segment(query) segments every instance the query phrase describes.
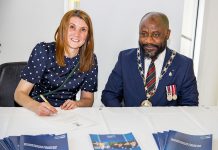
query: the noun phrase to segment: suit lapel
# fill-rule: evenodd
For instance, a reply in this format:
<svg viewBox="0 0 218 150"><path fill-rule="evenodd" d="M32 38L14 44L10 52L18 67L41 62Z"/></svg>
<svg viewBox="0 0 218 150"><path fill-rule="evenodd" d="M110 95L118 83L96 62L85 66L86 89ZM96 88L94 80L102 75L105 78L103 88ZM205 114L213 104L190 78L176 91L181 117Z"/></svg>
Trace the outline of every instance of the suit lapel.
<svg viewBox="0 0 218 150"><path fill-rule="evenodd" d="M146 99L146 95L145 91L144 82L142 78L138 69L137 56L137 49L135 52L135 63L137 67L136 75L137 77L135 82L137 86L137 83L139 87L137 91L136 92L138 96L139 97L141 102L140 101L140 105L142 101ZM143 69L143 70L145 69L144 66L144 51L140 49L141 57L141 61ZM138 99L137 101L139 101Z"/></svg>
<svg viewBox="0 0 218 150"><path fill-rule="evenodd" d="M165 99L166 95L166 92L165 87L170 83L171 79L169 76L169 72L172 70L172 66L169 66L169 67L165 74L163 75L161 80L159 80L158 86L156 90L156 92L152 99L152 103L155 105L157 105L158 104L160 99ZM164 61L162 68L162 70L163 70L167 63L170 58L171 54L172 54L172 50L171 50L168 48L166 48L166 53Z"/></svg>

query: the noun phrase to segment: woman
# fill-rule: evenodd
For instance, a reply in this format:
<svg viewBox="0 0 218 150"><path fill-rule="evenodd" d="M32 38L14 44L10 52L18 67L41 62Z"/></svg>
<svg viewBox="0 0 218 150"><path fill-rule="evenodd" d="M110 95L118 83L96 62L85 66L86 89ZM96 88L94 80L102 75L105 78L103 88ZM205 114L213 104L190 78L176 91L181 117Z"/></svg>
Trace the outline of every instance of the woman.
<svg viewBox="0 0 218 150"><path fill-rule="evenodd" d="M94 94L97 90L97 76L98 72L97 59L93 52L94 50L94 44L92 23L88 14L80 10L71 10L64 15L55 34L55 42L49 43L42 42L36 45L31 54L27 65L21 73L21 79L15 91L14 97L17 103L29 109L39 115L44 116L51 115L57 113L56 107L66 110L73 109L77 107L89 107L93 105L94 99ZM79 90L81 90L80 100L76 101L76 95Z"/></svg>

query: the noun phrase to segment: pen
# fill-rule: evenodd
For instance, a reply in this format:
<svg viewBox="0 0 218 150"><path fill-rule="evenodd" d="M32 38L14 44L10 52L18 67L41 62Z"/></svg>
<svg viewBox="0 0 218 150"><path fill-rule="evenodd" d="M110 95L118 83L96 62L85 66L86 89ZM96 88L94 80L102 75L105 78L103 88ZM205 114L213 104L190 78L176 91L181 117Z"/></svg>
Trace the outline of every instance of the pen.
<svg viewBox="0 0 218 150"><path fill-rule="evenodd" d="M41 94L40 93L40 97L44 100L43 101L51 105L45 97Z"/></svg>

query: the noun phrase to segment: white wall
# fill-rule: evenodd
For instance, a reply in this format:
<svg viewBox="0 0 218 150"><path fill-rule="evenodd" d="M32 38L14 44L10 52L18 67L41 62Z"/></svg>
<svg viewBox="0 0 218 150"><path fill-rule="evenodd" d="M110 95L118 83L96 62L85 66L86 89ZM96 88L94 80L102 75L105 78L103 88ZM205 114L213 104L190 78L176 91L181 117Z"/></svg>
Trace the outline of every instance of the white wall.
<svg viewBox="0 0 218 150"><path fill-rule="evenodd" d="M0 50L0 64L5 62L22 61L27 61L31 52L33 48L38 42L45 41L47 42L54 41L54 34L59 24L60 20L64 13L64 1L59 0L53 1L55 0L0 0L0 41L1 45Z"/></svg>
<svg viewBox="0 0 218 150"><path fill-rule="evenodd" d="M168 16L170 21L171 35L169 42L169 47L174 49L178 51L180 47L180 39L182 24L183 10L184 0L163 0L165 1L157 0L119 0L92 0L88 1L84 0L81 0L80 7L81 9L86 11L90 15L92 19L94 28L95 48L95 53L97 54L99 66L99 89L96 95L96 100L94 105L99 105L100 101L101 93L105 85L109 75L113 68L116 62L118 57L118 53L122 50L135 47L138 47L138 28L140 20L145 13L152 11L159 11L164 13Z"/></svg>
<svg viewBox="0 0 218 150"><path fill-rule="evenodd" d="M200 95L200 104L203 105L217 105L218 103L218 68L217 70L218 62L218 29L217 31L218 23L218 8L217 10L218 5L218 1L216 0L201 0L202 3L205 3L205 6L200 8L204 9L204 11L203 22L201 26L202 28L202 36L198 38L200 38L200 43L197 44L201 45L195 50L200 52L200 56L198 61L196 57L195 60L196 62L199 61L198 76L197 81L198 79L198 87ZM201 35L199 32L197 35Z"/></svg>

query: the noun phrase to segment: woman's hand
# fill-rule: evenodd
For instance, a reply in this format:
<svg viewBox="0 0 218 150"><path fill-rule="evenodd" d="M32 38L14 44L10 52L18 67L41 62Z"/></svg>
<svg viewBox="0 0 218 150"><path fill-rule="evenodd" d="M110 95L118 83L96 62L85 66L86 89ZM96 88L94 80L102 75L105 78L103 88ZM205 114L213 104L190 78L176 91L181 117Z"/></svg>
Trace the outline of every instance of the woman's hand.
<svg viewBox="0 0 218 150"><path fill-rule="evenodd" d="M33 107L34 112L40 116L48 116L53 115L57 113L57 110L51 105L45 102L41 102L43 103L38 103L35 107L34 109Z"/></svg>
<svg viewBox="0 0 218 150"><path fill-rule="evenodd" d="M47 116L52 115L58 112L57 111L53 106L52 106L48 103L43 102L41 103L33 99L29 96L29 94L32 89L34 85L34 84L22 79L21 79L15 91L14 97L17 103L22 106L32 111L41 116Z"/></svg>
<svg viewBox="0 0 218 150"><path fill-rule="evenodd" d="M63 105L61 105L61 109L66 110L74 109L75 108L79 107L79 102L77 101L69 100L69 99L65 101Z"/></svg>
<svg viewBox="0 0 218 150"><path fill-rule="evenodd" d="M61 109L66 110L75 109L73 108L82 107L91 107L93 105L94 99L94 93L89 92L85 91L81 91L80 100L78 101L71 100L69 99L65 101L63 105L61 105Z"/></svg>

